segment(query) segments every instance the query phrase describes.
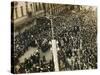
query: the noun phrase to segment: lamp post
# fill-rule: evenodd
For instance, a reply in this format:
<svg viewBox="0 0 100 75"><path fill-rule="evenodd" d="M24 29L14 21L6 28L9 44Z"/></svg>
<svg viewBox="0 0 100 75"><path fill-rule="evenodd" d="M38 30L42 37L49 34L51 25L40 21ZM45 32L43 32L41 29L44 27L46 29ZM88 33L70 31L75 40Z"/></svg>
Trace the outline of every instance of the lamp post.
<svg viewBox="0 0 100 75"><path fill-rule="evenodd" d="M57 43L55 39L54 38L54 30L53 26L52 13L51 14L52 11L50 7L50 13L51 17L50 15L51 26L52 36L52 50L54 62L54 65L55 71L59 71L58 56L57 53L57 48L56 47Z"/></svg>

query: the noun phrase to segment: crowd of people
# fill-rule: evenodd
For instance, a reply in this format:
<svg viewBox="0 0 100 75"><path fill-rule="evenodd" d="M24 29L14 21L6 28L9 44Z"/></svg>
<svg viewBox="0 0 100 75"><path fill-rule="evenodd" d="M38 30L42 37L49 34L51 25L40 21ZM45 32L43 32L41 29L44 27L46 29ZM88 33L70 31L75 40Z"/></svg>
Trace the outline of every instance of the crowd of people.
<svg viewBox="0 0 100 75"><path fill-rule="evenodd" d="M63 47L59 48L62 50L58 51L59 63L63 64L61 65L60 66L60 70L77 70L92 69L96 69L97 67L97 47L96 43L97 43L96 39L97 37L96 18L96 14L94 14L94 11L88 11L84 12L77 12L77 14L75 13L68 15L67 15L66 19L67 19L64 23L62 22L62 24L61 21L61 20L63 21L62 18L59 20L60 19L55 19L59 21L57 22L55 23L58 23L60 20L60 22L59 24L55 24L60 27L56 27L58 28L56 29L60 31L57 33L57 37L61 38L60 39L61 43L62 41L63 43ZM90 15L91 13L91 17ZM59 36L58 35L59 33ZM63 41L62 40L63 38ZM67 43L69 44L66 44Z"/></svg>
<svg viewBox="0 0 100 75"><path fill-rule="evenodd" d="M27 52L29 47L37 47L39 51L41 48L41 51L45 52L50 49L51 45L50 46L49 41L51 37L50 34L51 36L50 29L50 22L46 17L42 17L40 18L36 18L37 25L33 25L27 29L26 28L23 32L19 32L14 38L14 62L15 60L14 64L15 66L19 64L20 62L19 63L19 58L23 55L24 55L25 52ZM51 60L50 63L51 65ZM25 62L24 64L26 64ZM16 72L16 69L15 70Z"/></svg>
<svg viewBox="0 0 100 75"><path fill-rule="evenodd" d="M51 60L48 62L47 63L46 59L44 55L40 61L40 54L41 53L37 52L30 57L31 58L25 59L25 62L24 63L20 63L16 66L15 71L15 73L30 73L43 72L47 72L54 71L54 65L53 60Z"/></svg>
<svg viewBox="0 0 100 75"><path fill-rule="evenodd" d="M57 15L51 15L55 17L52 17L54 30L54 39L58 41L58 45L59 49L57 53L58 53L58 57L59 69L60 71L69 70L80 70L89 69L93 69L97 68L97 50L96 39L97 35L96 24L96 18L93 11L89 11L81 12L83 11L73 12L70 11L70 13L66 12L66 10L64 10ZM14 43L14 48L15 46L14 53L14 57L15 61L17 61L19 57L23 55L28 49L28 47L36 47L40 50L44 52L50 50L51 46L49 43L50 40L51 42L52 36L51 27L51 23L49 19L45 17L38 17L40 18L36 18L36 25L34 25L28 29L21 33L15 36ZM25 62L23 63L16 62L15 67L17 64L20 68L16 70L15 68L15 72L17 73L22 73L39 72L45 72L54 71L54 66L53 57L51 58L53 59L48 62L46 60L44 55L43 60L40 60L40 51L30 57L29 59L25 59ZM89 16L91 12L92 13L91 16ZM60 14L62 16L59 16Z"/></svg>

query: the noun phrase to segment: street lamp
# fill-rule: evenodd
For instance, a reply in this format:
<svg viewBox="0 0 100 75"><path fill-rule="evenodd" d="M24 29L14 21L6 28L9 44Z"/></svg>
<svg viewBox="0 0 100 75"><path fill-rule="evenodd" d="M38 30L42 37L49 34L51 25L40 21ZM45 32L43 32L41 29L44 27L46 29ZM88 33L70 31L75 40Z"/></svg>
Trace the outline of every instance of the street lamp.
<svg viewBox="0 0 100 75"><path fill-rule="evenodd" d="M54 38L54 33L53 22L52 17L53 19L52 14L52 10L50 8L50 14L51 16L49 18L51 22L51 26L52 36L52 50L54 61L54 65L55 71L59 71L58 56L57 53L57 45L56 47L57 43L56 40Z"/></svg>

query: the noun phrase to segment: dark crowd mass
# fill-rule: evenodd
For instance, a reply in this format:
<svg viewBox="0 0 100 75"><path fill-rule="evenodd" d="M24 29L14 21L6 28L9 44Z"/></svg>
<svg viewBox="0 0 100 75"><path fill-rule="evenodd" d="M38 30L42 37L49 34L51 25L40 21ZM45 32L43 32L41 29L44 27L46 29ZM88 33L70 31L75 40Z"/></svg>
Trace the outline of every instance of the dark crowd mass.
<svg viewBox="0 0 100 75"><path fill-rule="evenodd" d="M57 48L60 48L57 50L57 54L59 66L59 71L76 70L95 69L97 68L97 33L96 18L95 11L90 10L80 11L75 11L77 12L72 11L66 12L68 11L64 10L58 14L54 15L52 15L53 26L54 32L54 39L58 41ZM14 67L15 65L14 72L17 73L24 73L43 72L48 72L55 71L54 64L53 56L51 57L52 59L48 61L47 62L46 56L40 57L41 51L44 53L48 52L52 46L52 45L48 43L52 40L51 21L46 16L40 17L36 18L36 25L32 24L32 26L22 32L18 32L18 33L14 38ZM25 52L27 52L29 47L34 47L38 49L32 56L27 59L25 59L23 63L20 63L18 59L22 56L23 56Z"/></svg>

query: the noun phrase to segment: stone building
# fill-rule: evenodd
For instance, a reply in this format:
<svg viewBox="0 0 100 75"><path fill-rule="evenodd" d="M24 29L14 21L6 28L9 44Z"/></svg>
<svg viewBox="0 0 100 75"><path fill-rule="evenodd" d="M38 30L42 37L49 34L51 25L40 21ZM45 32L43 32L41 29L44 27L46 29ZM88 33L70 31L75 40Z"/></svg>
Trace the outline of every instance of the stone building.
<svg viewBox="0 0 100 75"><path fill-rule="evenodd" d="M17 1L19 2L16 1L12 2L11 3L11 23L13 23L15 31L17 27L18 28L22 27L27 24L29 24L27 23L33 21L33 19L40 16L55 15L61 12L62 11L67 8L69 10L71 10L79 8L80 10L79 6L75 5L76 6L71 5L59 4L46 3L32 2L27 2Z"/></svg>

